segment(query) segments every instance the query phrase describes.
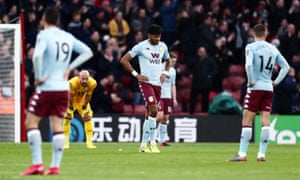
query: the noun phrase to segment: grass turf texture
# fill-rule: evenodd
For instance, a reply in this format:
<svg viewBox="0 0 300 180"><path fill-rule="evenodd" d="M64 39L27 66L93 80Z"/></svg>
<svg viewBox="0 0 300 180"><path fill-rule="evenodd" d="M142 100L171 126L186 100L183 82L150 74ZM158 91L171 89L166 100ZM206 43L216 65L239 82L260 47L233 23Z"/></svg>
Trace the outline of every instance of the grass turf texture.
<svg viewBox="0 0 300 180"><path fill-rule="evenodd" d="M225 162L225 160L233 156L237 152L239 143L171 143L172 147L160 147L161 154L138 153L139 143L96 143L98 149L86 149L85 144L75 143L71 143L70 149L65 150L61 166L61 171L59 176L38 176L20 177L20 172L25 170L31 163L30 152L28 144L24 143L19 144L9 143L0 143L0 180L23 179L48 179L71 180L96 180L100 179L105 180L112 179L133 180L150 179L173 180L182 179L186 180L193 179L211 180L216 179L258 180L261 179L279 180L300 179L300 145L277 145L273 144L269 145L267 156L267 160L264 164L256 162L256 156L258 149L258 144L250 144L247 162ZM43 157L46 170L50 164L51 152L51 143L43 143Z"/></svg>

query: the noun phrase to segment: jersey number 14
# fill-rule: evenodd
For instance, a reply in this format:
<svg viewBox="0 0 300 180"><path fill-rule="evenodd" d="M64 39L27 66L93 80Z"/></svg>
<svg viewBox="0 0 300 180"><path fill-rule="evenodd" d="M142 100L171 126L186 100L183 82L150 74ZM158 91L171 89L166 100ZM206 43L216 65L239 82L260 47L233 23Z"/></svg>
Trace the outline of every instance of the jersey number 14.
<svg viewBox="0 0 300 180"><path fill-rule="evenodd" d="M267 64L266 64L264 68L264 57L263 56L259 56L261 60L260 68L260 72L261 72L265 69L269 70L269 72L272 72L273 68L273 64L271 63L272 57L269 57L268 60Z"/></svg>

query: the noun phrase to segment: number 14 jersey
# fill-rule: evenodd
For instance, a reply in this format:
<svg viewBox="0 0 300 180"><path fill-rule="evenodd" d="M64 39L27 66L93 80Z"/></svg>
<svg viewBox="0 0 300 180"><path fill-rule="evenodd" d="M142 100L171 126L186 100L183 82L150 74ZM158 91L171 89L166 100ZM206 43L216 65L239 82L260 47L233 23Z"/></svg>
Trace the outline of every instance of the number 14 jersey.
<svg viewBox="0 0 300 180"><path fill-rule="evenodd" d="M276 64L285 69L290 67L289 66L285 59L280 53L276 47L265 41L256 41L246 46L246 62L245 67L247 74L248 83L251 82L256 81L255 85L252 87L248 89L253 90L258 90L273 91L272 81L272 77L274 69ZM285 77L278 77L278 79L282 79Z"/></svg>

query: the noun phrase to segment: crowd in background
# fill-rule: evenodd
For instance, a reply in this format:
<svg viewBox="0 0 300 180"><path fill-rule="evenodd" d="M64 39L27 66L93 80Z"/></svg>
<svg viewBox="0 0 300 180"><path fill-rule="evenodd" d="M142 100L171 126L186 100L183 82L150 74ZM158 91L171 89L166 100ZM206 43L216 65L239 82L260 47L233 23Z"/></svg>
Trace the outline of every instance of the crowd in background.
<svg viewBox="0 0 300 180"><path fill-rule="evenodd" d="M130 104L134 105L144 103L139 92L136 80L123 71L118 61L122 55L135 44L147 38L146 28L153 23L161 25L163 29L162 40L168 45L169 49L178 55L177 66L177 82L186 77L192 79L194 85L188 88L201 87L202 96L201 100L209 101L207 97L212 92L219 93L223 91L223 80L228 74L229 67L234 64L243 65L245 61L244 54L245 45L253 41L253 25L260 23L266 25L269 30L268 40L280 50L292 68L289 74L285 79L275 90L273 113L298 113L300 72L300 0L294 0L24 0L21 5L17 0L0 0L0 23L8 23L17 17L22 10L25 16L26 75L29 82L27 88L29 95L34 88L33 83L32 56L37 34L41 28L41 16L46 7L57 7L61 14L60 27L68 31L88 45L93 50L94 57L80 68L91 70L98 83L91 104L96 113L119 113L124 111L123 104ZM206 72L205 64L197 65L198 59L203 59L203 50L205 60L214 62L208 64L215 64L208 74L200 72ZM208 105L202 103L202 112L207 112ZM138 69L137 60L132 61L133 66ZM193 113L190 108L178 110ZM282 104L288 105L282 108ZM207 83L201 85L202 81Z"/></svg>

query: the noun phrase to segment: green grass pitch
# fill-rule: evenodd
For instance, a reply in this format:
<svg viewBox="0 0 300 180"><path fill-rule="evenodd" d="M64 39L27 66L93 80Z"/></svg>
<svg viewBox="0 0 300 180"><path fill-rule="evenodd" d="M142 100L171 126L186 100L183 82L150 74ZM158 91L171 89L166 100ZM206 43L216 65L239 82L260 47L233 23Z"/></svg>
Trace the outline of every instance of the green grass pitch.
<svg viewBox="0 0 300 180"><path fill-rule="evenodd" d="M138 153L139 143L96 143L98 149L86 149L85 144L81 143L71 143L70 149L65 150L61 166L61 171L59 176L38 176L20 177L20 172L25 170L31 163L30 151L27 143L16 144L12 143L0 143L0 180L27 179L31 179L88 180L141 180L145 179L162 180L177 180L181 179L186 180L230 180L234 179L241 180L279 180L300 179L300 145L282 145L270 144L268 150L266 163L260 163L256 162L256 156L258 148L258 144L250 144L248 154L248 162L232 162L228 163L224 161L237 153L239 143L171 143L171 147L161 147L161 154L156 154ZM49 165L51 156L51 143L43 143L43 159L47 169Z"/></svg>

